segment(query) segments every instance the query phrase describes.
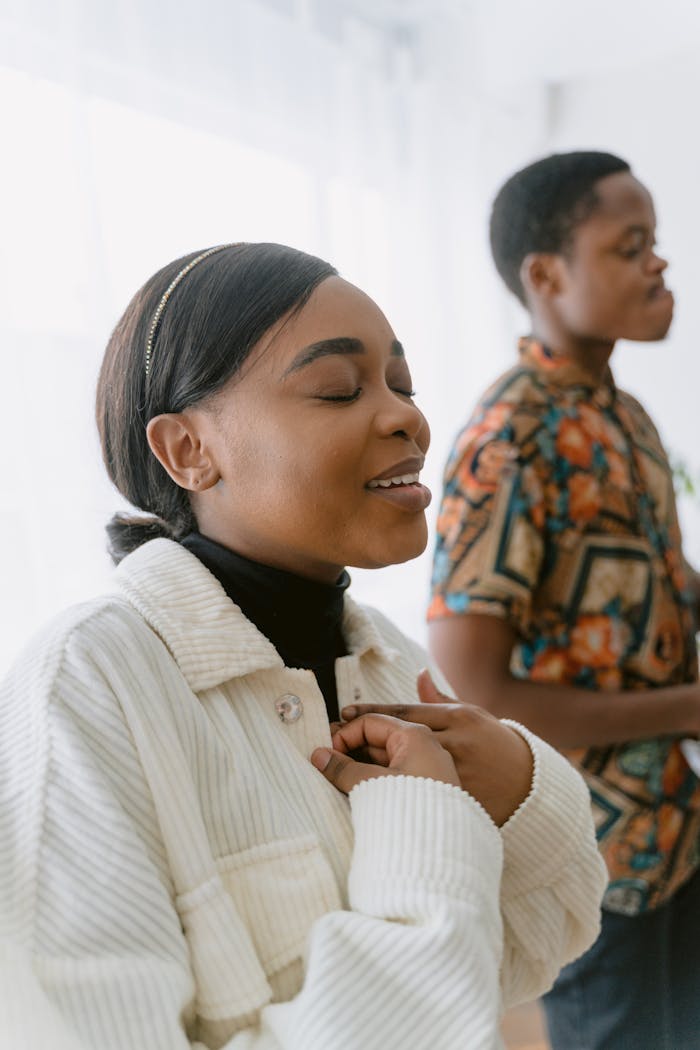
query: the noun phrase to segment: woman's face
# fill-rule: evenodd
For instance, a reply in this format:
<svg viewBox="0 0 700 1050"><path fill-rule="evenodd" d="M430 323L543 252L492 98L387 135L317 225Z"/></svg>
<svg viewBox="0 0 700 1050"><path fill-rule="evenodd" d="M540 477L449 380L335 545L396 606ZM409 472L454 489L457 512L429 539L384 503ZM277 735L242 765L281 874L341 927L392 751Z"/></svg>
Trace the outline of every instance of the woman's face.
<svg viewBox="0 0 700 1050"><path fill-rule="evenodd" d="M378 567L414 558L425 548L427 533L424 511L430 501L430 491L417 480L430 441L428 423L413 402L411 378L402 348L383 314L368 296L338 277L324 279L301 311L275 325L250 355L242 369L207 406L188 410L214 463L219 481L192 496L200 532L249 558L315 579L335 581L344 566Z"/></svg>

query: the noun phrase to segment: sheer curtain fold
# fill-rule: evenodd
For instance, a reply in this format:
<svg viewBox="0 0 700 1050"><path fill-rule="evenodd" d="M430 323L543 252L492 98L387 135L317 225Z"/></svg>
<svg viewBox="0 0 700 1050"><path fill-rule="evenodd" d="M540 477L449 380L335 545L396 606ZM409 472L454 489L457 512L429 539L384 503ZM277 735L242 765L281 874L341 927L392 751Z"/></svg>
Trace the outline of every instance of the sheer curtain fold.
<svg viewBox="0 0 700 1050"><path fill-rule="evenodd" d="M0 1L0 113L3 129L3 194L0 200L0 326L9 410L1 414L2 440L11 476L0 492L0 546L5 564L0 599L0 671L39 624L60 607L108 585L110 572L102 525L124 502L104 478L91 411L94 386L104 345L127 299L155 268L183 252L228 240L275 240L321 254L377 299L406 346L421 404L433 423L434 445L426 480L437 491L444 451L481 383L486 349L492 375L511 336L500 293L490 272L485 235L487 114L509 127L515 159L530 152L540 130L537 117L522 120L532 99L522 95L514 108L475 106L473 74L459 63L454 39L447 69L440 43L466 25L414 25L410 33L325 5L325 21L308 16L314 5L264 2L147 3L74 0L13 3ZM407 567L356 575L356 593L381 607L415 637L422 639L428 556ZM494 326L487 331L475 303L494 302Z"/></svg>

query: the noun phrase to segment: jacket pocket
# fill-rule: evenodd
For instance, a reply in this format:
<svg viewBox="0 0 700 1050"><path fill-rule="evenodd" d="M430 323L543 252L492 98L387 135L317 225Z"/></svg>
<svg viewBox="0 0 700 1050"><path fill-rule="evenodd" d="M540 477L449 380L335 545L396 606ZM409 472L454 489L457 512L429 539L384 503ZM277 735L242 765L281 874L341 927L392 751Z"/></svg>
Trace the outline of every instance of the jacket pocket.
<svg viewBox="0 0 700 1050"><path fill-rule="evenodd" d="M261 845L219 860L217 866L223 885L232 898L248 930L259 960L268 979L302 955L311 925L323 915L342 906L339 891L331 868L315 836L304 836Z"/></svg>
<svg viewBox="0 0 700 1050"><path fill-rule="evenodd" d="M313 922L328 912L343 907L333 872L315 836L306 836L267 843L217 860L215 874L195 888L177 897L176 904L189 949L195 987L194 1018L190 1019L190 1029L209 1046L220 1047L237 1031L254 1023L259 1012L268 1002L286 1000L299 992L303 979L303 958L306 941Z"/></svg>

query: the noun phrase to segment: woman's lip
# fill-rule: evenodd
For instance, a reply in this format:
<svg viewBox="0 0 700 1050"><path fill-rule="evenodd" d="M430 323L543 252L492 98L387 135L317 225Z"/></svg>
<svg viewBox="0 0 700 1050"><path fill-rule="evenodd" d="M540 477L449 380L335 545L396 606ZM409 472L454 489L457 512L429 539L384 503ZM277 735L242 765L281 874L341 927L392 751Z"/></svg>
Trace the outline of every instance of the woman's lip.
<svg viewBox="0 0 700 1050"><path fill-rule="evenodd" d="M371 494L376 495L406 510L414 512L423 512L429 505L432 498L432 493L426 486L419 482L410 484L387 487L380 487L367 489Z"/></svg>
<svg viewBox="0 0 700 1050"><path fill-rule="evenodd" d="M424 460L419 457L411 457L398 462L381 473L369 480L374 481L387 480L393 477L398 477L408 474L418 474L424 466Z"/></svg>

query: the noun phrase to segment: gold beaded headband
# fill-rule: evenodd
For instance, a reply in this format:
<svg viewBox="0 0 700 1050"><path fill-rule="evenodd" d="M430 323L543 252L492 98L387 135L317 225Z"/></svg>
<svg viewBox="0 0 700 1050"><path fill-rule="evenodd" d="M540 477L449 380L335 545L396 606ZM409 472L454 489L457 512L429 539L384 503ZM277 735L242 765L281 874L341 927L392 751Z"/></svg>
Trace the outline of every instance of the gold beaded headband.
<svg viewBox="0 0 700 1050"><path fill-rule="evenodd" d="M177 273L162 296L155 311L149 330L146 346L145 359L145 375L149 377L154 340L165 308L174 290L193 268L206 258L229 247L233 248L234 244L225 244L210 248L193 259Z"/></svg>

